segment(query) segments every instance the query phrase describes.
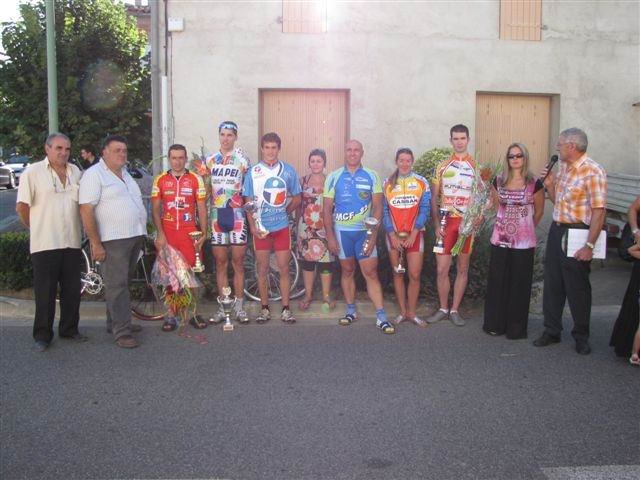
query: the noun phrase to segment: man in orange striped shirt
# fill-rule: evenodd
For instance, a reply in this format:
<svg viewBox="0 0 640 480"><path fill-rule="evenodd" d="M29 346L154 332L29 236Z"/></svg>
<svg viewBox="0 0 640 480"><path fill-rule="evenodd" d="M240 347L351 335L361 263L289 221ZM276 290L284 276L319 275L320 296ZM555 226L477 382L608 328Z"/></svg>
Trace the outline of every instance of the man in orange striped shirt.
<svg viewBox="0 0 640 480"><path fill-rule="evenodd" d="M577 354L588 355L591 350L588 342L591 307L591 288L589 276L594 247L604 223L607 191L606 174L603 168L587 156L588 137L581 129L570 128L561 132L556 146L561 162L559 174L555 176L545 168L541 173L541 178L546 178L544 184L554 205L553 220L548 237L546 252L544 276L543 307L545 332L534 342L535 346L541 347L560 342L562 327L562 314L567 298L574 322L572 334L575 340ZM588 229L588 237L584 246L575 252L574 257L567 257L564 243L568 230L573 228Z"/></svg>

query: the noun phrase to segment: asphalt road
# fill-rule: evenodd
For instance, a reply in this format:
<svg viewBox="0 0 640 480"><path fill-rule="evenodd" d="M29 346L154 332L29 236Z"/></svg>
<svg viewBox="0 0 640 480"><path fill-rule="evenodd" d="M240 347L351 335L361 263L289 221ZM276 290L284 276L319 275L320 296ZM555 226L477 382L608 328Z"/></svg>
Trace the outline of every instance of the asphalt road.
<svg viewBox="0 0 640 480"><path fill-rule="evenodd" d="M445 322L423 330L404 324L396 336L384 336L364 319L350 327L338 327L333 321L325 325L249 325L224 336L219 329L204 330L208 345L160 332L158 324L145 324L141 348L127 352L116 348L100 322L83 328L92 340L80 345L57 339L45 354L32 352L29 323L4 319L0 333L1 426L0 479L211 479L390 479L640 479L640 370L615 357L607 345L613 319L611 309L595 309L592 327L593 354L584 358L576 354L568 334L561 344L537 350L528 340L514 341L484 335L476 318L462 329ZM530 338L541 332L541 319L536 317L531 320Z"/></svg>

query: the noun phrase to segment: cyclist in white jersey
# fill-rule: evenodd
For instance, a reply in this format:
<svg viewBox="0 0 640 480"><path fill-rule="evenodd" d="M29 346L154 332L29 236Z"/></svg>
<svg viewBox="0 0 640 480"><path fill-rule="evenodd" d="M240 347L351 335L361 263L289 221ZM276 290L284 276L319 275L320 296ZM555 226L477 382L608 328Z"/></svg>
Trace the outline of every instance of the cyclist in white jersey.
<svg viewBox="0 0 640 480"><path fill-rule="evenodd" d="M208 194L212 252L215 259L216 269L216 280L219 292L223 287L229 286L228 274L229 252L231 250L231 262L234 270L233 285L233 294L238 298L235 306L236 320L241 323L248 323L249 318L243 307L244 273L244 260L248 238L246 218L243 209L243 200L241 192L245 174L250 166L250 161L241 149L234 147L237 139L238 127L234 122L224 121L218 126L220 145L220 150L195 166L196 170L204 179ZM225 319L221 308L209 322L220 323Z"/></svg>

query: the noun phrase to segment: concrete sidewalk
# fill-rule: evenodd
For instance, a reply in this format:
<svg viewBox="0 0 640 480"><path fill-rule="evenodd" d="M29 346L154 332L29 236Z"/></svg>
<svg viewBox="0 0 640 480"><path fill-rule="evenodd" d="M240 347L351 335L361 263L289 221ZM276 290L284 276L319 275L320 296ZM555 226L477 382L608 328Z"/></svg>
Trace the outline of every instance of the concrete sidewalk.
<svg viewBox="0 0 640 480"><path fill-rule="evenodd" d="M606 261L593 261L592 266L591 279L593 299L592 313L609 316L617 314L629 280L632 264L621 260L613 249L609 249ZM0 323L22 324L31 322L35 311L34 301L0 296ZM325 325L338 319L345 310L345 302L338 301L335 310L329 314L322 313L321 302L316 300L307 311L303 312L298 309L298 299L291 301L291 307L299 323L307 325ZM81 305L81 323L105 322L105 305L103 301L83 301ZM375 310L368 298L366 292L357 292L358 310L364 324L369 319L375 318ZM482 303L463 302L461 312L466 318L482 318ZM385 308L390 320L398 314L398 307L392 294L385 297ZM435 310L436 305L421 299L418 310L418 317L425 318ZM205 318L217 310L217 304L212 301L202 301L199 305L199 311ZM540 284L540 294L531 302L531 315L540 315L542 311L542 284ZM259 302L245 301L245 308L251 317L255 317L259 309ZM279 302L272 305L272 313L274 321L268 323L271 325L279 325Z"/></svg>

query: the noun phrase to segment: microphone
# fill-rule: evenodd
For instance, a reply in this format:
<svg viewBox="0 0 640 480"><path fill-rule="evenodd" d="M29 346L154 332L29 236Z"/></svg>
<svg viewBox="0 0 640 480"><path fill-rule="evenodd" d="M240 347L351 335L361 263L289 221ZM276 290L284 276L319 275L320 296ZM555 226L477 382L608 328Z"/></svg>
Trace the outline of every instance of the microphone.
<svg viewBox="0 0 640 480"><path fill-rule="evenodd" d="M547 178L553 167L556 164L558 160L558 155L554 154L550 159L550 160L546 166L547 172L542 180L543 183L546 178Z"/></svg>

